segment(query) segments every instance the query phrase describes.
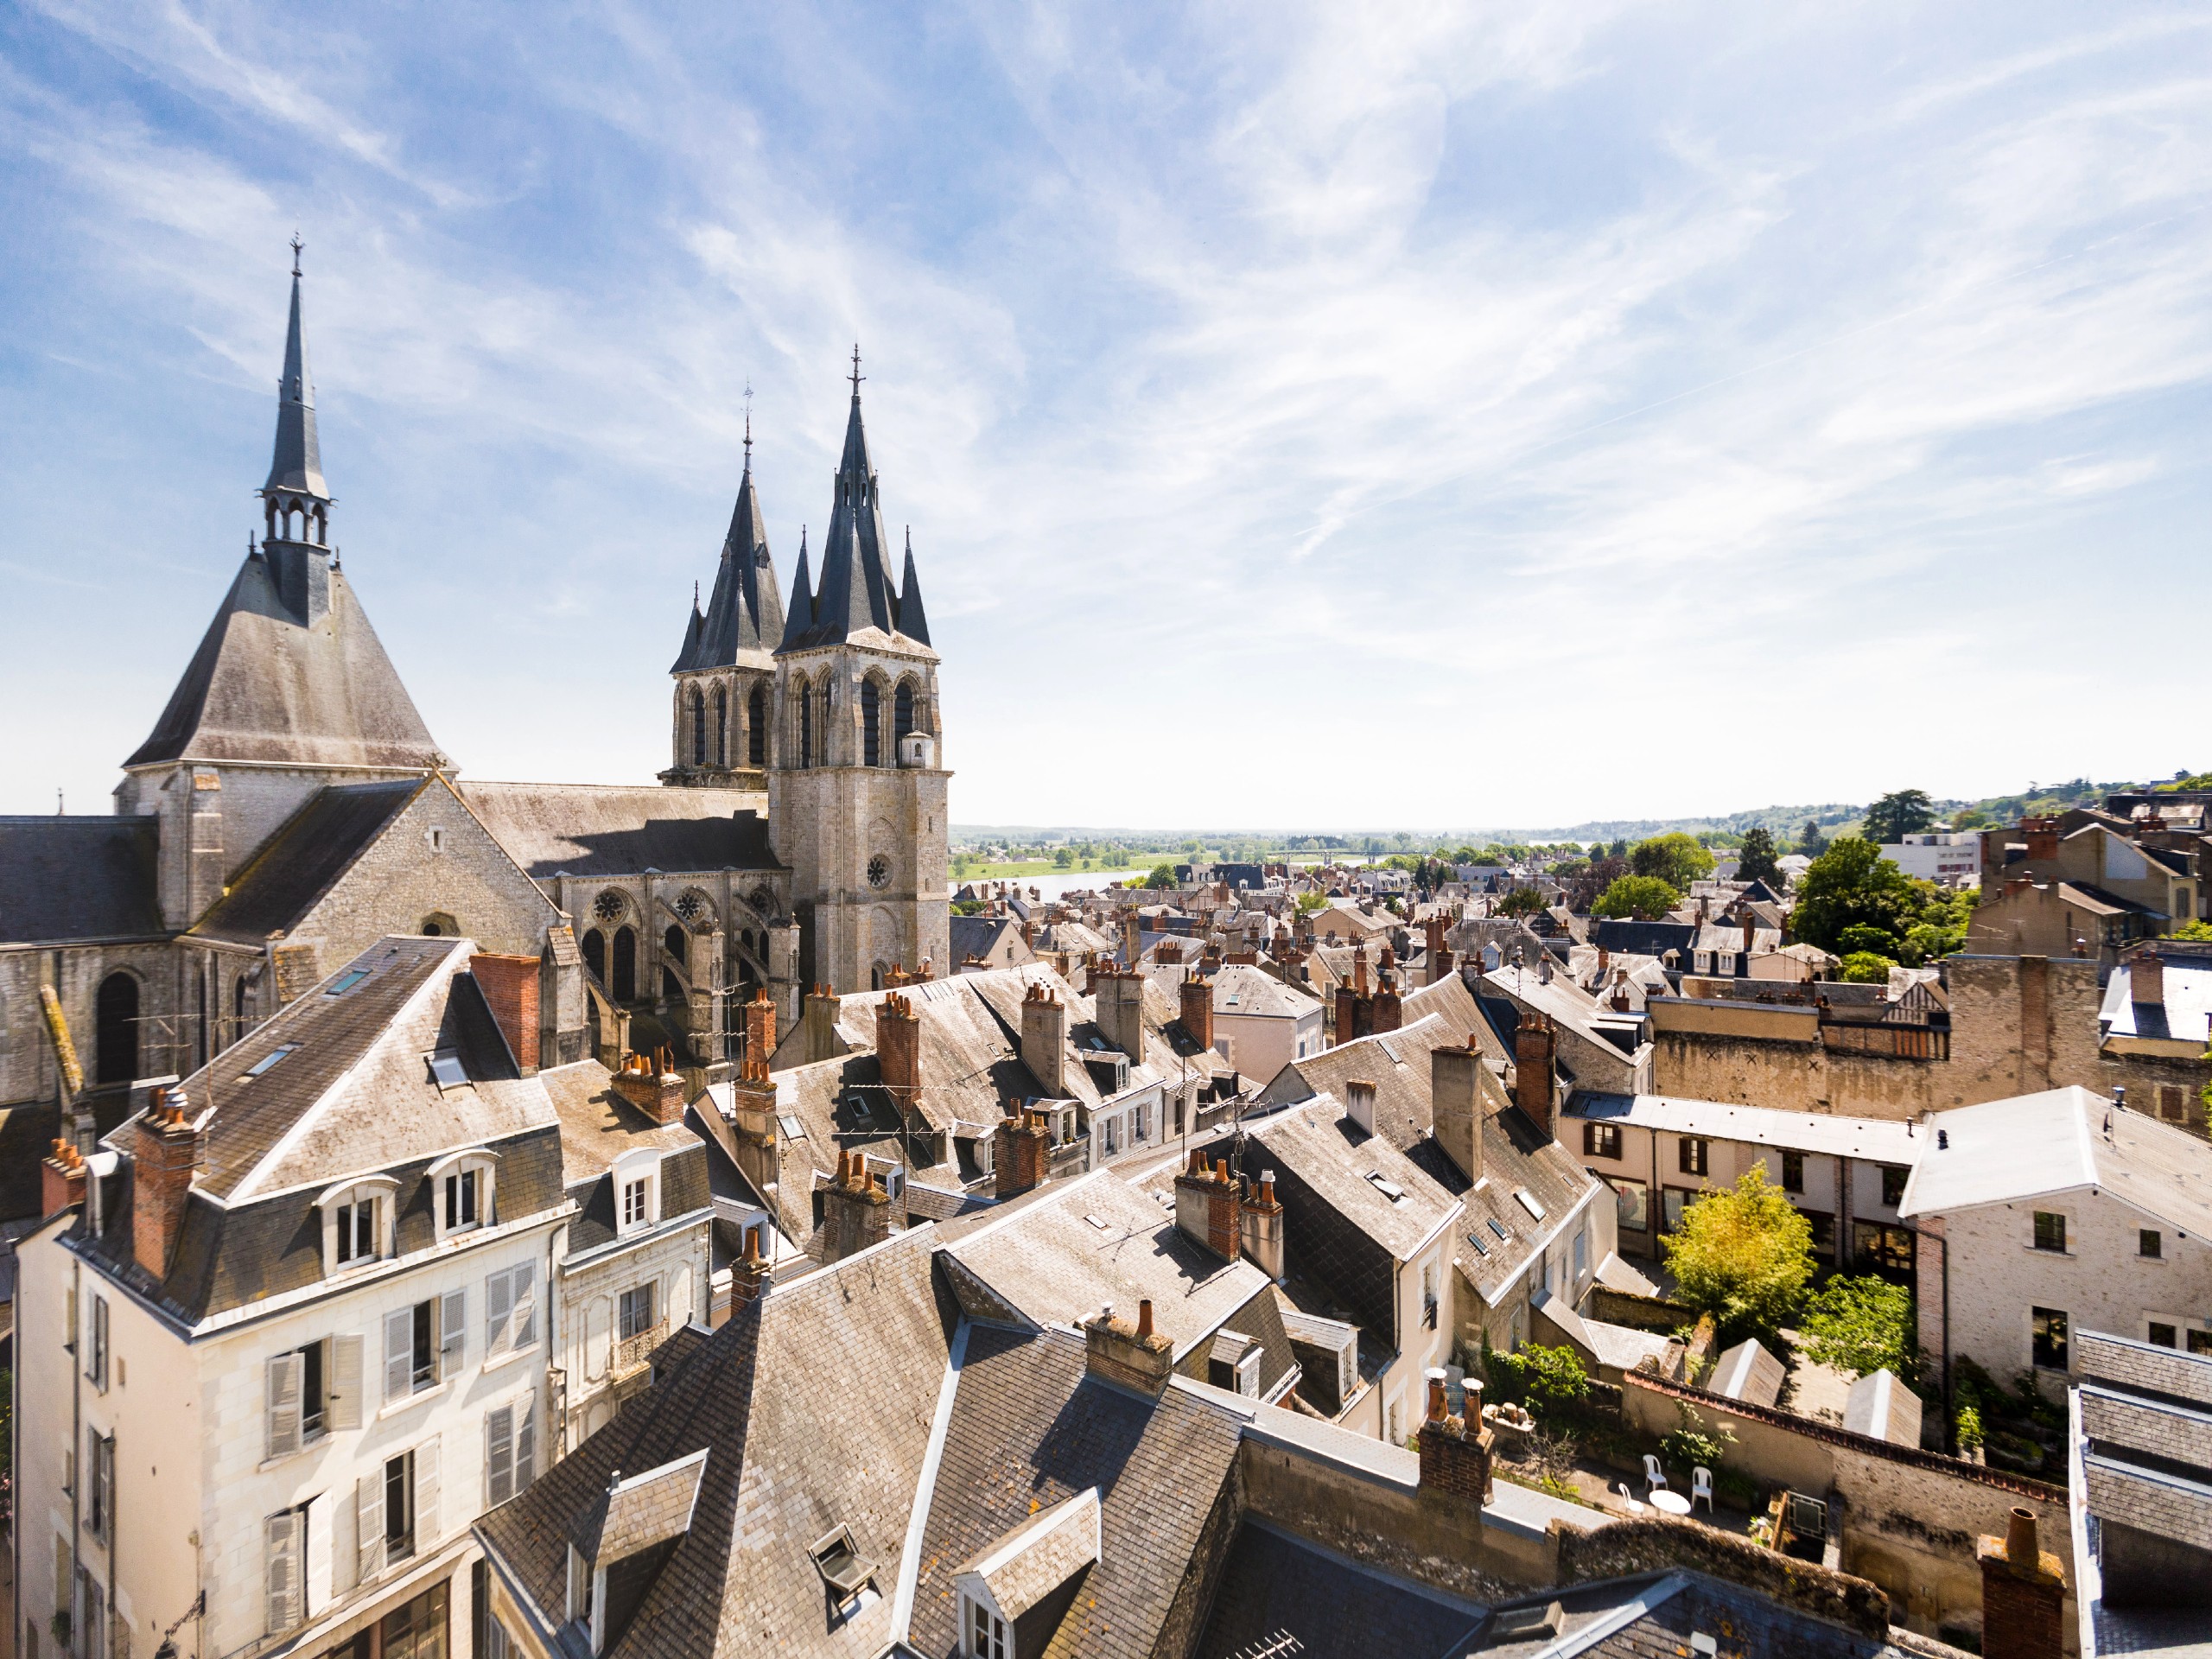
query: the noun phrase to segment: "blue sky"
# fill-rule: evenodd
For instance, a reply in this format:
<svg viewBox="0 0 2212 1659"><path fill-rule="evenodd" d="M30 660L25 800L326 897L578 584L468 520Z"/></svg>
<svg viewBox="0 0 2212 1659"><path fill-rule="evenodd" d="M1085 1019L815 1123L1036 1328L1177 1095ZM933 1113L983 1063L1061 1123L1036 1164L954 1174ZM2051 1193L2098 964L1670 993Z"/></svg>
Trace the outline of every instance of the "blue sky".
<svg viewBox="0 0 2212 1659"><path fill-rule="evenodd" d="M1160 827L1540 824L1929 790L1948 795L2212 766L2193 674L2206 608L2212 386L2212 12L2031 4L1050 7L80 5L31 2L0 14L0 696L10 711L0 810L95 810L152 722L245 550L268 455L292 230L305 237L310 350L344 564L436 737L473 777L642 781L666 762L667 667L728 519L748 380L772 552L788 584L803 525L824 520L855 339L889 519L911 525L943 669L957 821Z"/></svg>

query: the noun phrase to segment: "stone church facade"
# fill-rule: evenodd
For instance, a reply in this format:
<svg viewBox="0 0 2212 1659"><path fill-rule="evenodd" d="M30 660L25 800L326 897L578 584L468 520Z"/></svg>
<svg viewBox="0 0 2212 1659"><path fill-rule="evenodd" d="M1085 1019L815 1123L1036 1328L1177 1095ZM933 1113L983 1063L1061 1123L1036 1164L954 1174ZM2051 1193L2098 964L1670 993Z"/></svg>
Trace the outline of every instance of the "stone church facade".
<svg viewBox="0 0 2212 1659"><path fill-rule="evenodd" d="M899 585L888 580L878 479L868 455L857 369L818 584L803 547L788 610L776 581L747 435L746 467L708 606L695 604L672 673L671 764L655 785L605 786L466 782L432 738L352 590L328 537L334 500L322 472L296 260L274 455L260 494L264 524L149 738L125 761L111 816L0 817L0 1220L35 1211L37 1158L57 1133L85 1145L131 1109L132 1084L193 1070L386 934L465 934L485 950L540 960L540 1064L664 1047L682 1064L712 1070L740 1056L742 1001L766 987L788 1029L808 986L866 991L897 975L949 967L946 799L937 671L910 545Z"/></svg>

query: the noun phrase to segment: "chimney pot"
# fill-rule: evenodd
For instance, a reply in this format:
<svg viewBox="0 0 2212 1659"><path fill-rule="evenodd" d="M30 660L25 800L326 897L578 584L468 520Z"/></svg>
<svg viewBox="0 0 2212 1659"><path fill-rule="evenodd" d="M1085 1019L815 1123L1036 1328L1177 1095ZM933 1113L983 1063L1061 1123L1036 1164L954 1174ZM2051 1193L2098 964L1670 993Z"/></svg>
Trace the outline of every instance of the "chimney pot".
<svg viewBox="0 0 2212 1659"><path fill-rule="evenodd" d="M2015 1506L2010 1510L2006 1541L2007 1559L2016 1565L2032 1568L2040 1565L2037 1523L2033 1512L2025 1507Z"/></svg>
<svg viewBox="0 0 2212 1659"><path fill-rule="evenodd" d="M1150 1338L1154 1334L1154 1310L1151 1300L1147 1298L1140 1300L1137 1333L1141 1339Z"/></svg>

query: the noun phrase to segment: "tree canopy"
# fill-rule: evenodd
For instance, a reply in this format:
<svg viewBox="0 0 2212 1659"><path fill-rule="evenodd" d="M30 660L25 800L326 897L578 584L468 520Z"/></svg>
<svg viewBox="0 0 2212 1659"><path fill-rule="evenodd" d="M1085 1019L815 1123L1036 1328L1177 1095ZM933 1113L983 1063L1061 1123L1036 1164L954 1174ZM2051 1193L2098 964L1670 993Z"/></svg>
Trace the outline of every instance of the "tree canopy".
<svg viewBox="0 0 2212 1659"><path fill-rule="evenodd" d="M1797 1326L1805 1338L1805 1352L1816 1363L1862 1375L1888 1369L1908 1384L1918 1381L1921 1358L1912 1294L1906 1288L1875 1276L1849 1277L1838 1276L1809 1298Z"/></svg>
<svg viewBox="0 0 2212 1659"><path fill-rule="evenodd" d="M1649 875L1625 874L1613 880L1593 905L1592 913L1603 918L1654 921L1662 919L1681 901L1681 894L1664 880Z"/></svg>
<svg viewBox="0 0 2212 1659"><path fill-rule="evenodd" d="M1770 1337L1789 1321L1802 1298L1814 1270L1810 1224L1780 1190L1768 1185L1763 1166L1754 1165L1731 1189L1709 1192L1688 1205L1679 1230L1661 1239L1681 1302L1713 1316L1725 1343L1751 1335Z"/></svg>
<svg viewBox="0 0 2212 1659"><path fill-rule="evenodd" d="M1502 916L1521 916L1533 914L1546 908L1546 901L1541 891L1532 886L1519 886L1511 889L1499 899L1496 912Z"/></svg>
<svg viewBox="0 0 2212 1659"><path fill-rule="evenodd" d="M1862 832L1866 839L1877 844L1897 844L1904 835L1923 831L1936 820L1933 803L1927 792L1916 788L1889 792L1875 801L1866 811Z"/></svg>
<svg viewBox="0 0 2212 1659"><path fill-rule="evenodd" d="M1679 830L1640 842L1629 855L1630 870L1634 875L1658 878L1680 893L1687 890L1692 882L1710 875L1716 863L1711 853L1692 836Z"/></svg>
<svg viewBox="0 0 2212 1659"><path fill-rule="evenodd" d="M1162 863L1154 868L1145 881L1145 887L1153 889L1169 889L1177 886L1173 864Z"/></svg>
<svg viewBox="0 0 2212 1659"><path fill-rule="evenodd" d="M1745 836L1738 859L1737 879L1747 881L1763 881L1778 891L1783 880L1778 863L1776 845L1771 832L1763 826L1753 826Z"/></svg>
<svg viewBox="0 0 2212 1659"><path fill-rule="evenodd" d="M1892 940L1901 940L1922 906L1919 894L1896 863L1882 855L1877 844L1860 836L1840 837L1815 860L1802 878L1791 924L1797 938L1825 950L1842 951L1845 930L1858 926L1875 928Z"/></svg>
<svg viewBox="0 0 2212 1659"><path fill-rule="evenodd" d="M1816 821L1808 820L1796 850L1800 854L1809 858L1817 858L1829 845L1827 839L1821 832Z"/></svg>

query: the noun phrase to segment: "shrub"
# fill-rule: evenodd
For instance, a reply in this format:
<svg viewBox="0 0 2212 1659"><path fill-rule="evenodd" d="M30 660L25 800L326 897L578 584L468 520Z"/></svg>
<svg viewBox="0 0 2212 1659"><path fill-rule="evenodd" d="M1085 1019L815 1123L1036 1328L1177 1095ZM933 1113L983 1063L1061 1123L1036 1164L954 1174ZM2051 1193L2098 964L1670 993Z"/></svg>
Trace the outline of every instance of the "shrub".
<svg viewBox="0 0 2212 1659"><path fill-rule="evenodd" d="M1511 1352L1484 1347L1482 1356L1487 1403L1522 1403L1537 1418L1548 1421L1573 1411L1589 1394L1589 1381L1578 1355L1571 1349L1529 1344Z"/></svg>
<svg viewBox="0 0 2212 1659"><path fill-rule="evenodd" d="M1955 1421L1956 1441L1959 1451L1963 1453L1985 1445L1986 1437L1980 1413L1971 1404L1959 1408Z"/></svg>
<svg viewBox="0 0 2212 1659"><path fill-rule="evenodd" d="M1665 1462L1684 1470L1700 1466L1718 1471L1734 1437L1724 1422L1719 1436L1708 1431L1700 1415L1685 1401L1677 1401L1678 1427L1661 1438L1662 1455Z"/></svg>
<svg viewBox="0 0 2212 1659"><path fill-rule="evenodd" d="M1846 955L1841 961L1839 978L1846 982L1887 984L1891 969L1897 965L1891 957L1869 951L1858 951Z"/></svg>

